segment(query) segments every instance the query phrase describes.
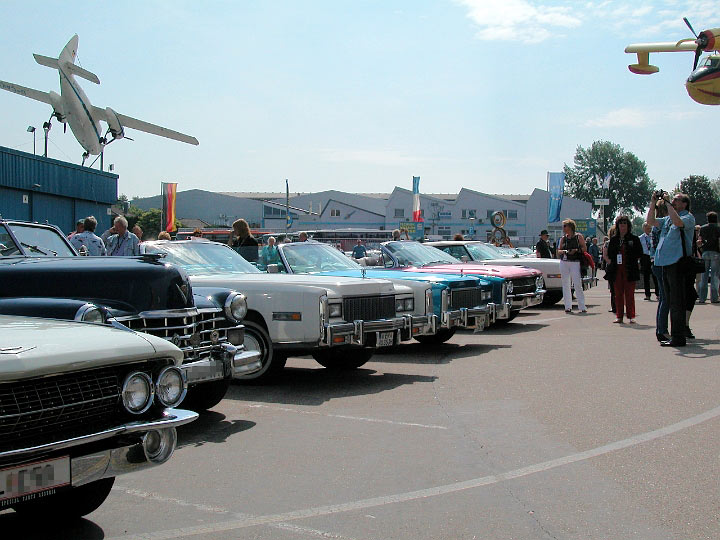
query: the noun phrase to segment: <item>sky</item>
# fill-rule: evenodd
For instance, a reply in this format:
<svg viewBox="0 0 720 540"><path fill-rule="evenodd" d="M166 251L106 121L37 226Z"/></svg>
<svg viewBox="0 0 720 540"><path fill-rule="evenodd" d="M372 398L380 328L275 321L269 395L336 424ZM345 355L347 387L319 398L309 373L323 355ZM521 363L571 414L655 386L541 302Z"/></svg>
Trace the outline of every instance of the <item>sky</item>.
<svg viewBox="0 0 720 540"><path fill-rule="evenodd" d="M396 186L412 189L412 176L421 176L420 190L427 193L455 193L463 187L489 193L527 193L546 186L546 173L572 163L577 147L606 139L637 155L660 187L671 188L690 173L720 177L720 156L713 122L720 120L720 108L697 104L689 98L683 85L692 68L692 52L650 55L660 72L651 76L632 75L626 67L637 57L623 52L629 43L678 40L692 36L681 18L687 16L697 31L720 26L716 0L672 1L421 0L151 1L107 2L4 0L0 5L2 59L0 79L45 91L60 91L57 71L36 64L31 53L55 57L74 34L79 34L78 64L100 76L101 86L78 78L92 104L196 136L201 145L193 146L136 131L105 149L105 168L112 162L119 177L118 192L133 197L159 194L161 182L178 182L178 190L284 192L286 178L293 193L334 189L351 192L389 192ZM37 126L37 153L43 153L42 125L52 113L48 105L0 91L0 145L32 153L33 143L27 125ZM83 148L56 121L49 135L48 156L80 164Z"/></svg>

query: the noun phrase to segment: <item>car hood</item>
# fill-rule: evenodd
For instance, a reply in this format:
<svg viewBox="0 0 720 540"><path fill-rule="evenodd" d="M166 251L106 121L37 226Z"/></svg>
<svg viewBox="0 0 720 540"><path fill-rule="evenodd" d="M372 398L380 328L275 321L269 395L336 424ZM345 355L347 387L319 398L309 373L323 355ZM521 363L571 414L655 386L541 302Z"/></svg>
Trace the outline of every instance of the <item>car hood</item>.
<svg viewBox="0 0 720 540"><path fill-rule="evenodd" d="M478 261L474 261L475 263L499 266L522 266L539 270L545 272L556 273L560 273L560 261L556 259L518 258L508 258L504 259L495 259Z"/></svg>
<svg viewBox="0 0 720 540"><path fill-rule="evenodd" d="M0 380L6 381L51 375L57 373L70 372L161 357L172 357L177 365L182 362L182 352L168 341L152 336L95 324L59 320L5 316L0 316Z"/></svg>
<svg viewBox="0 0 720 540"><path fill-rule="evenodd" d="M435 265L421 268L409 268L410 271L459 274L485 275L499 277L507 279L513 279L535 277L541 275L541 272L526 267L516 266L497 266L480 264L464 263L457 264Z"/></svg>
<svg viewBox="0 0 720 540"><path fill-rule="evenodd" d="M400 285L396 285L389 281L380 279L344 277L340 276L309 274L300 274L229 273L225 274L201 275L191 276L192 283L197 286L219 286L232 288L244 293L250 285L254 288L258 286L271 287L275 284L280 285L295 284L299 286L305 286L321 288L331 291L343 296L360 296L402 293L411 292L409 288Z"/></svg>
<svg viewBox="0 0 720 540"><path fill-rule="evenodd" d="M444 285L453 288L469 288L484 284L489 284L489 282L483 280L481 276L460 276L456 274L446 274L419 272L410 271L400 272L393 270L378 269L376 270L368 268L368 273L375 276L385 279L397 279L421 281L426 283Z"/></svg>

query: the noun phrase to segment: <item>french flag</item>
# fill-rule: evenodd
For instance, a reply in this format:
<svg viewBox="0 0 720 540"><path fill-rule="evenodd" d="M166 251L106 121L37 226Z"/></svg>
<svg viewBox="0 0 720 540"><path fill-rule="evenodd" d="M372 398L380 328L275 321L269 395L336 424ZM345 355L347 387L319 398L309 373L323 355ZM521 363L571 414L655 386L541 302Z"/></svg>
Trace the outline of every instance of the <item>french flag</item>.
<svg viewBox="0 0 720 540"><path fill-rule="evenodd" d="M421 214L420 204L419 187L420 177L415 177L414 175L413 180L413 222L424 222L423 218Z"/></svg>

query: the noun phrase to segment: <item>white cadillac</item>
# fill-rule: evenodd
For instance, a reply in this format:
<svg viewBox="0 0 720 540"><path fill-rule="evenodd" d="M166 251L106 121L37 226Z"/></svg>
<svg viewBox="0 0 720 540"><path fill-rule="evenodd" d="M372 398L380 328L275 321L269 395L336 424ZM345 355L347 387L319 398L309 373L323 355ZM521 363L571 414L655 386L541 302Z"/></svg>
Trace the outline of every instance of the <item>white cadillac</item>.
<svg viewBox="0 0 720 540"><path fill-rule="evenodd" d="M29 526L38 519L57 524L88 514L100 506L109 494L116 476L165 463L172 455L177 443L176 427L197 419L197 413L173 408L183 400L187 389L182 364L183 352L167 340L147 334L91 323L0 315L0 511L11 508L27 517Z"/></svg>
<svg viewBox="0 0 720 540"><path fill-rule="evenodd" d="M471 262L499 266L523 266L542 271L546 291L543 300L543 305L553 305L562 299L562 280L559 260L529 257L516 257L505 254L499 248L480 241L437 241L425 243L437 248L464 262ZM597 279L591 276L583 276L583 290L588 289L596 285Z"/></svg>
<svg viewBox="0 0 720 540"><path fill-rule="evenodd" d="M185 241L154 241L141 244L142 252L164 255L163 261L182 267L189 275L192 286L231 288L247 296L247 314L244 320L246 350L259 350L263 366L260 371L237 377L241 380L262 381L270 379L283 369L289 354L310 354L322 365L329 368L350 369L359 367L369 360L375 348L393 345L419 335L430 334L436 330L430 284L409 282L403 285L380 279L306 275L280 275L261 272L228 246L200 239Z"/></svg>

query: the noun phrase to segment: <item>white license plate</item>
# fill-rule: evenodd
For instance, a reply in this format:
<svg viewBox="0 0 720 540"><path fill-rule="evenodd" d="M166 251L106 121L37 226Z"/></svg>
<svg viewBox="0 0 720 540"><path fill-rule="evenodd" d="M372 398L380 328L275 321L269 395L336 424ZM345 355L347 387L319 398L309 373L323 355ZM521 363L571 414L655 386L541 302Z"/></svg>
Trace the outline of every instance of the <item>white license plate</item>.
<svg viewBox="0 0 720 540"><path fill-rule="evenodd" d="M377 347L389 347L394 345L394 332L376 332L376 343Z"/></svg>
<svg viewBox="0 0 720 540"><path fill-rule="evenodd" d="M52 491L63 486L69 486L71 482L70 469L70 459L67 455L60 458L31 463L0 470L0 508L42 496L42 492Z"/></svg>

